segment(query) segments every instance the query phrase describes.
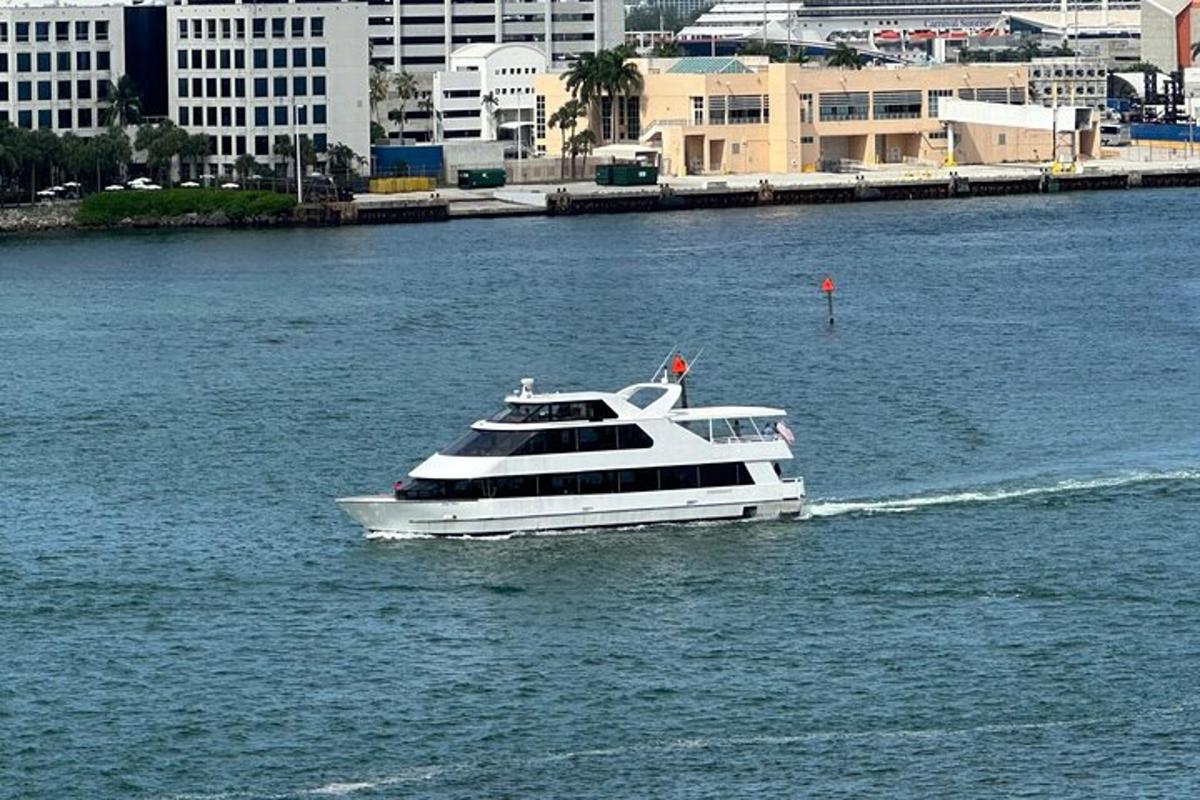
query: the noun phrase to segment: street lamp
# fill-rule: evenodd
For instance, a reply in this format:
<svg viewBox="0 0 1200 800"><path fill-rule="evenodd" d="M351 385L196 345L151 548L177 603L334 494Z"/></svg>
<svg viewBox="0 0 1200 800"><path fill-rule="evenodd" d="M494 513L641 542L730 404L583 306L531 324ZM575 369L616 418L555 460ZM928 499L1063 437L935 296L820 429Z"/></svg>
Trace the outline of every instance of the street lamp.
<svg viewBox="0 0 1200 800"><path fill-rule="evenodd" d="M523 128L533 127L536 123L532 121L519 120L502 123L499 127L509 130L514 130L516 133L518 157L518 183L523 182L524 175L522 162L523 156L523 138L521 132ZM518 107L518 115L521 111Z"/></svg>

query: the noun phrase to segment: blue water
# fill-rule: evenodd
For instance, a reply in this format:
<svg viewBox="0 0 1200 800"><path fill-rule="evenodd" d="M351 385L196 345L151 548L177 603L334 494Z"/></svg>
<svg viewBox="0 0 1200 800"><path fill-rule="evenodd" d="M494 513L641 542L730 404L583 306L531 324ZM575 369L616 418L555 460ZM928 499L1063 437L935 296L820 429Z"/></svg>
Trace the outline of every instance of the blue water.
<svg viewBox="0 0 1200 800"><path fill-rule="evenodd" d="M1187 797L1200 792L1200 358L1200 234L1187 190L325 230L101 234L0 240L0 798L348 798ZM703 350L692 391L696 401L787 406L814 510L809 521L686 526L488 541L368 541L331 503L340 494L380 490L497 404L527 374L543 388L615 387L646 378L672 344ZM827 272L838 282L835 328L829 330L817 284Z"/></svg>

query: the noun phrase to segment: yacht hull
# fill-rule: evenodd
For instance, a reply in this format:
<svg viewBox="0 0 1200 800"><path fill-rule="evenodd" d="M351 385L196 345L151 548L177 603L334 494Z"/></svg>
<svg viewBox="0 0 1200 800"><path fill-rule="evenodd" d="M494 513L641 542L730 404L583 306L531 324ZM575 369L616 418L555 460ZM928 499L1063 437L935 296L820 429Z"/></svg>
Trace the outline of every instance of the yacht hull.
<svg viewBox="0 0 1200 800"><path fill-rule="evenodd" d="M774 484L627 494L443 501L399 500L389 495L339 498L336 503L370 533L419 534L437 536L494 536L512 533L601 528L743 518L774 518L803 515L805 498L803 481L798 479Z"/></svg>

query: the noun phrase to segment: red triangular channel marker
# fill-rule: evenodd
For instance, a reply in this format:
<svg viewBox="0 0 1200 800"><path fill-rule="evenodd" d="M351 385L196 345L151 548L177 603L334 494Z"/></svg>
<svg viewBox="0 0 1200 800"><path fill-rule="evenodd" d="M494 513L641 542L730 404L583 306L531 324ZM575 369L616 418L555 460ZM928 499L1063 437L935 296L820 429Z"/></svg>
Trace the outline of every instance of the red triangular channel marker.
<svg viewBox="0 0 1200 800"><path fill-rule="evenodd" d="M822 283L820 289L822 292L831 293L834 291L834 283L830 277L826 277Z"/></svg>

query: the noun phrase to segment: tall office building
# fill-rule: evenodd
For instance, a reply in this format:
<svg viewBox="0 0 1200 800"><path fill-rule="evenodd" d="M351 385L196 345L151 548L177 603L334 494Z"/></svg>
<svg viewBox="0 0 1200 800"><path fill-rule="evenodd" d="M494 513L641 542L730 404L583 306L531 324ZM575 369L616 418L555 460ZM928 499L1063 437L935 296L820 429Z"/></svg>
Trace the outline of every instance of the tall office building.
<svg viewBox="0 0 1200 800"><path fill-rule="evenodd" d="M0 6L0 120L26 128L40 128L89 135L96 133L103 124L102 111L110 83L125 72L125 58L123 12L121 6L43 6L8 4Z"/></svg>
<svg viewBox="0 0 1200 800"><path fill-rule="evenodd" d="M448 69L450 54L466 44L524 42L544 51L552 65L560 65L577 55L622 44L624 37L624 8L621 0L557 0L553 2L523 2L519 0L481 0L477 2L438 0L369 0L369 37L372 63L397 72L425 73Z"/></svg>
<svg viewBox="0 0 1200 800"><path fill-rule="evenodd" d="M363 157L369 156L368 62L366 56L366 5L355 2L296 2L256 3L239 1L190 3L185 1L167 7L166 32L168 105L175 123L190 131L210 135L213 146L207 165L210 172L229 176L238 157L249 154L261 163L272 161L280 137L293 142L298 134L309 138L319 155L335 144L346 144Z"/></svg>

